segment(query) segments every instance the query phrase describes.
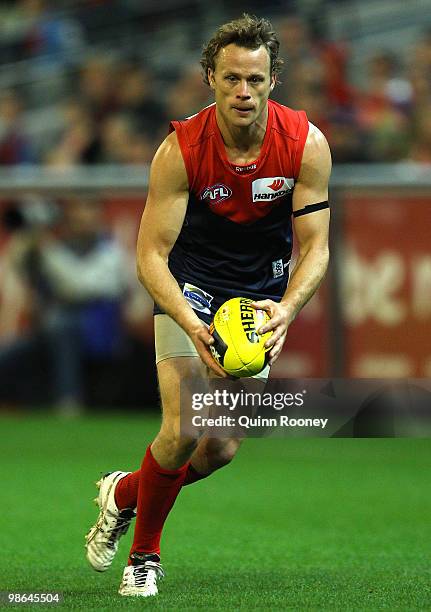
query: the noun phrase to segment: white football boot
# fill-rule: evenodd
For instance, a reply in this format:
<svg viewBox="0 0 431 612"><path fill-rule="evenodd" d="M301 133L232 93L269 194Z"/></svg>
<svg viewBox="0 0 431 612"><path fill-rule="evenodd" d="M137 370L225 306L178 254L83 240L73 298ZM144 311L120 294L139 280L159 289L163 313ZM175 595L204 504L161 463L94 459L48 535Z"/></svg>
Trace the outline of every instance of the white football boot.
<svg viewBox="0 0 431 612"><path fill-rule="evenodd" d="M123 596L148 597L158 595L157 581L164 577L164 572L160 563L160 559L159 555L154 553L150 554L145 554L133 553L131 557L133 564L125 567L121 584L118 593Z"/></svg>
<svg viewBox="0 0 431 612"><path fill-rule="evenodd" d="M99 493L94 501L100 510L97 521L90 530L85 537L86 541L85 547L87 551L86 556L91 566L97 571L101 572L105 571L110 567L118 548L119 540L127 531L131 521L136 515L135 509L130 508L119 510L115 502L115 489L118 482L131 472L116 471L105 475L95 484L99 489Z"/></svg>

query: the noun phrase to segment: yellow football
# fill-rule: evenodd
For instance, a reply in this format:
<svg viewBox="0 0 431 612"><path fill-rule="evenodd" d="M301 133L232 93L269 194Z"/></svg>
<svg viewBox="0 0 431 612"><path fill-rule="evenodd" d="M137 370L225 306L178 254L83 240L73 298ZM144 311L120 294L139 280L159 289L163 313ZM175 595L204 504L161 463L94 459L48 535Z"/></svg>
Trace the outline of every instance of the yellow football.
<svg viewBox="0 0 431 612"><path fill-rule="evenodd" d="M210 326L209 330L214 339L211 349L213 357L226 372L237 377L251 377L261 372L268 363L268 351L264 345L273 332L261 335L256 332L270 319L265 310L257 310L251 306L252 299L241 297L236 297L227 301L218 309Z"/></svg>

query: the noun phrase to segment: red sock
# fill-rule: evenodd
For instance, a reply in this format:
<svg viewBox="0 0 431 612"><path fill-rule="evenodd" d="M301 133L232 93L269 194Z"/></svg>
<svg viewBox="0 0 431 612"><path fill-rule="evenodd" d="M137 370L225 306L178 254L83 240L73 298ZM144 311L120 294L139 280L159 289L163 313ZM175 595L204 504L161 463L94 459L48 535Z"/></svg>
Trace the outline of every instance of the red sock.
<svg viewBox="0 0 431 612"><path fill-rule="evenodd" d="M137 502L139 481L141 470L138 470L129 474L121 479L116 486L114 495L116 504L119 509L122 510L126 508L136 508Z"/></svg>
<svg viewBox="0 0 431 612"><path fill-rule="evenodd" d="M163 527L166 519L178 495L183 483L188 463L176 470L168 470L161 468L153 456L149 445L141 467L137 506L137 515L133 542L130 554L135 552L142 553L155 553L160 554L160 540Z"/></svg>
<svg viewBox="0 0 431 612"><path fill-rule="evenodd" d="M138 470L124 477L117 483L115 491L115 500L117 507L121 510L128 508L133 508L137 507L138 489L141 470ZM207 477L210 474L201 474L189 462L184 481L182 486L185 486Z"/></svg>

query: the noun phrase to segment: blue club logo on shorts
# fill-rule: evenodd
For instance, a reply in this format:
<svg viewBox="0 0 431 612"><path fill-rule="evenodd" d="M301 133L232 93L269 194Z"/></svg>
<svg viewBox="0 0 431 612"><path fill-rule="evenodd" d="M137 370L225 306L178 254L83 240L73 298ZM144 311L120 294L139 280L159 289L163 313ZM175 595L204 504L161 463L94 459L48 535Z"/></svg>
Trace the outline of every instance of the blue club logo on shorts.
<svg viewBox="0 0 431 612"><path fill-rule="evenodd" d="M211 314L210 308L213 297L200 288L185 282L183 290L183 294L185 298L189 304L193 309L206 314Z"/></svg>

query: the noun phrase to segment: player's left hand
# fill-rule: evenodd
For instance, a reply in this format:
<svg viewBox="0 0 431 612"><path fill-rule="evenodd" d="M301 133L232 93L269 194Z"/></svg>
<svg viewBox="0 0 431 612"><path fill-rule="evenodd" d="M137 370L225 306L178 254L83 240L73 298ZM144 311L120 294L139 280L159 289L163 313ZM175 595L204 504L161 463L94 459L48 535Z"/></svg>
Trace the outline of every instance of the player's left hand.
<svg viewBox="0 0 431 612"><path fill-rule="evenodd" d="M250 305L256 309L265 310L271 318L268 322L259 328L258 333L263 334L273 331L272 335L265 343L265 347L271 349L269 353L269 365L273 365L280 353L284 344L286 337L288 328L291 322L291 314L287 306L268 299L254 302Z"/></svg>

